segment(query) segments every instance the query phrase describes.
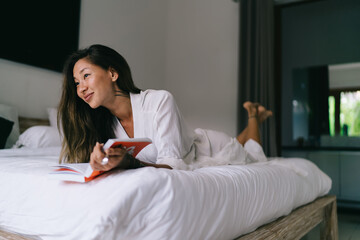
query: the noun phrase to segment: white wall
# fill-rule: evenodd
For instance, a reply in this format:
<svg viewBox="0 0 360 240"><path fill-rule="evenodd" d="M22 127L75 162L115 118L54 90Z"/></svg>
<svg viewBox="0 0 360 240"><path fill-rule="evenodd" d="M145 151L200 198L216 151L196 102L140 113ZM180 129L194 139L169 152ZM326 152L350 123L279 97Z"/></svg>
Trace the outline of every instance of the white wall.
<svg viewBox="0 0 360 240"><path fill-rule="evenodd" d="M171 0L134 1L130 0L115 1L111 0L100 1L94 0L83 0L82 4L80 30L80 46L86 46L96 43L101 43L112 47L121 53L128 61L132 70L135 83L141 88L167 89L173 93L184 116L192 128L199 127L210 128L224 131L232 135L236 135L238 40L238 4L230 0L185 0L181 1Z"/></svg>
<svg viewBox="0 0 360 240"><path fill-rule="evenodd" d="M81 48L98 43L106 45L118 51L128 62L131 68L134 81L137 86L142 89L153 88L163 88L164 84L165 48L165 43L167 4L167 0L142 0L138 1L130 0L123 0L119 1L113 0L105 0L101 1L95 0L82 0L81 6L79 45Z"/></svg>
<svg viewBox="0 0 360 240"><path fill-rule="evenodd" d="M237 121L238 63L239 5L230 0L185 0L179 1L174 0L169 1L168 12L167 44L166 61L166 78L165 87L175 95L179 106L192 128L199 127L224 131L232 136L236 136Z"/></svg>
<svg viewBox="0 0 360 240"><path fill-rule="evenodd" d="M0 60L0 103L9 105L16 108L20 116L38 118L47 118L46 108L51 107L56 107L59 101L61 93L62 77L60 73L27 65L1 59Z"/></svg>
<svg viewBox="0 0 360 240"><path fill-rule="evenodd" d="M358 61L357 63L337 64L333 65L329 65L329 89L354 88L359 88L360 86L360 64Z"/></svg>
<svg viewBox="0 0 360 240"><path fill-rule="evenodd" d="M136 1L130 0L82 0L81 8L79 46L82 48L95 43L105 44L117 50L126 58L130 65L136 85L141 88L167 89L173 93L183 114L192 128L199 127L217 129L232 135L236 135L238 40L238 4L231 0L140 0ZM20 115L31 117L46 117L46 107L56 106L60 97L61 85L61 74L46 70L7 61L0 59L0 103L10 103L18 107Z"/></svg>

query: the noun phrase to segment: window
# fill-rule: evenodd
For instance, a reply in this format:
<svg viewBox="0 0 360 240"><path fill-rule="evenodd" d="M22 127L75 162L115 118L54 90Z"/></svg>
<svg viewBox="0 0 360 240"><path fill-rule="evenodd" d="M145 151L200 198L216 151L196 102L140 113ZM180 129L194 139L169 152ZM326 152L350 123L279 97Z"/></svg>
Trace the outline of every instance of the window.
<svg viewBox="0 0 360 240"><path fill-rule="evenodd" d="M329 106L329 131L331 136L339 135L342 136L360 136L360 89L332 89L330 91L328 100Z"/></svg>

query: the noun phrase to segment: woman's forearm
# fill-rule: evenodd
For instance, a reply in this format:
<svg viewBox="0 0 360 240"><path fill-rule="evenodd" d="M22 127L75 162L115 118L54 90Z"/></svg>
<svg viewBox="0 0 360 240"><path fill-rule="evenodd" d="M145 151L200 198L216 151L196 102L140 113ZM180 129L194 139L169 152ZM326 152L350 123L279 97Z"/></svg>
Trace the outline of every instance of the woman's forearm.
<svg viewBox="0 0 360 240"><path fill-rule="evenodd" d="M149 166L157 168L164 168L171 169L173 168L168 165L164 164L157 164L145 162L140 162L146 166Z"/></svg>
<svg viewBox="0 0 360 240"><path fill-rule="evenodd" d="M149 166L157 168L163 168L172 169L171 167L165 164L155 164L141 161L137 159L131 155L130 154L126 154L123 160L118 167L128 169L134 169Z"/></svg>

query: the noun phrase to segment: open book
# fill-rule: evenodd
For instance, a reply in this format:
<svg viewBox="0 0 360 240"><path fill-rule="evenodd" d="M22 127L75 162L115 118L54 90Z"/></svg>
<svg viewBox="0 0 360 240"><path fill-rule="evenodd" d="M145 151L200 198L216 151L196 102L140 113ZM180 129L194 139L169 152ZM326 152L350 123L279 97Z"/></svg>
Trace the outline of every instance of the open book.
<svg viewBox="0 0 360 240"><path fill-rule="evenodd" d="M76 163L72 164L62 164L55 166L55 170L49 173L49 178L56 179L65 181L86 182L90 181L99 175L103 173L102 171L94 171L91 167L89 163ZM118 147L124 147L128 153L135 157L140 151L152 142L149 138L132 138L130 139L110 139L104 144L103 149L105 150L109 148Z"/></svg>

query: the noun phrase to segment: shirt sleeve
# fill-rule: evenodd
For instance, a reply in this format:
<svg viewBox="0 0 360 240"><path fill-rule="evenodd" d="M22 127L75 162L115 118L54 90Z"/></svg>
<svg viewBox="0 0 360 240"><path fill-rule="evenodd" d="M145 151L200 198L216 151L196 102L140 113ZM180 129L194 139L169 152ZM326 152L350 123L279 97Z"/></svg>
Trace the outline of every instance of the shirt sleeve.
<svg viewBox="0 0 360 240"><path fill-rule="evenodd" d="M173 97L168 91L162 91L161 97L154 117L154 124L155 136L154 143L158 151L157 162L159 164L166 164L175 169L188 169L191 162L195 156L193 142L194 144L194 136L189 131L184 121Z"/></svg>

